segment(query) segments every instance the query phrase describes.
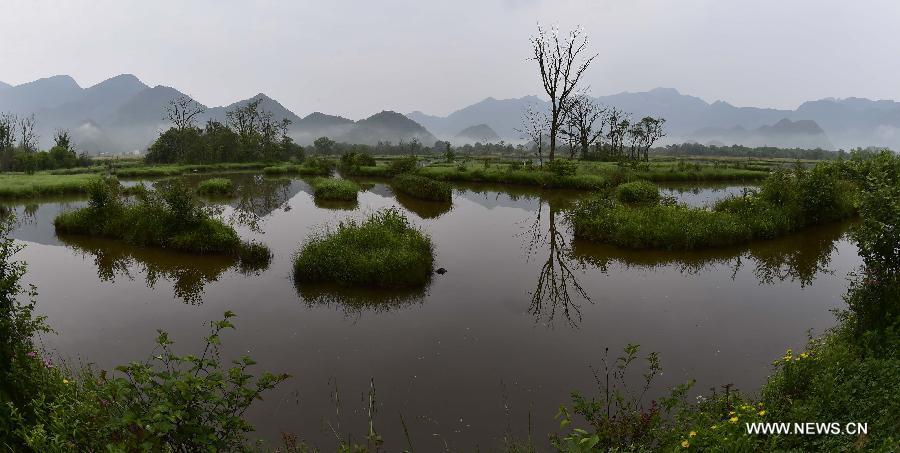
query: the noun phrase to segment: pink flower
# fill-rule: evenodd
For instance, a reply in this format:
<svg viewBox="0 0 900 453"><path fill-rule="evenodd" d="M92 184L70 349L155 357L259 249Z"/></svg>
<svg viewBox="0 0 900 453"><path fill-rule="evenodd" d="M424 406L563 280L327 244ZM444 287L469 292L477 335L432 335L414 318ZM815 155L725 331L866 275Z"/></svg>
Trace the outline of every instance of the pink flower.
<svg viewBox="0 0 900 453"><path fill-rule="evenodd" d="M32 351L30 351L26 353L26 356L30 358L35 358L37 356L36 352Z"/></svg>

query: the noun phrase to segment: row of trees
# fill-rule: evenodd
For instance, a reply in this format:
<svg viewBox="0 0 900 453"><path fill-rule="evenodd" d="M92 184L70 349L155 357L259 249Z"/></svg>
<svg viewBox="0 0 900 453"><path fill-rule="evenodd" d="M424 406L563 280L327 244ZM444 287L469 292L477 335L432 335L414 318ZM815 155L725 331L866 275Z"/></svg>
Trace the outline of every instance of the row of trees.
<svg viewBox="0 0 900 453"><path fill-rule="evenodd" d="M152 163L201 163L303 160L304 150L286 134L291 120L276 121L271 112L261 109L259 98L226 113L226 123L210 120L202 128L197 126L197 119L206 109L188 97L181 97L170 102L165 117L173 124L150 146L145 161Z"/></svg>
<svg viewBox="0 0 900 453"><path fill-rule="evenodd" d="M529 139L542 163L546 148L548 160L553 160L564 143L571 159L579 152L583 159L604 160L649 160L649 149L665 135L663 129L665 119L648 116L634 121L629 114L617 108L603 106L587 95L587 90L577 88L583 75L598 55L587 55L588 40L582 29L578 27L562 39L556 26L548 30L539 26L537 35L531 38L533 53L532 59L537 63L545 93L550 99L550 111L542 111L532 107L526 109L523 119L523 138Z"/></svg>
<svg viewBox="0 0 900 453"><path fill-rule="evenodd" d="M19 171L29 173L36 171L90 165L90 160L85 153L78 155L68 130L58 130L53 134L54 146L48 151L42 151L38 149L39 137L36 132L36 120L33 114L21 117L10 113L0 114L0 171Z"/></svg>

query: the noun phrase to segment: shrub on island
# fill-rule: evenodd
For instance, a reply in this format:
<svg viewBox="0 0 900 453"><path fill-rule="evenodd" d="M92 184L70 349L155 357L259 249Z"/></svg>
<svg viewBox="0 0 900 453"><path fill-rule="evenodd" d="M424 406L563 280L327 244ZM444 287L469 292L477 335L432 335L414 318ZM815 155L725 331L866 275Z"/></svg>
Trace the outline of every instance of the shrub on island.
<svg viewBox="0 0 900 453"><path fill-rule="evenodd" d="M132 198L123 196L121 186L113 179L97 179L89 188L90 199L87 207L61 214L53 221L57 233L84 235L122 240L133 245L165 248L187 253L232 255L240 259L242 264L260 267L260 250L261 245L252 246L242 241L232 227L215 218L213 210L200 203L191 190L178 180L168 181L151 190L136 191Z"/></svg>
<svg viewBox="0 0 900 453"><path fill-rule="evenodd" d="M621 184L615 189L616 197L621 203L642 204L654 204L660 201L659 188L654 184L647 181L640 180Z"/></svg>
<svg viewBox="0 0 900 453"><path fill-rule="evenodd" d="M357 192L361 189L355 182L345 179L319 178L311 182L314 192L314 197L319 200L357 201Z"/></svg>
<svg viewBox="0 0 900 453"><path fill-rule="evenodd" d="M433 247L430 237L411 225L405 216L396 209L392 208L376 212L362 222L351 220L340 223L336 229L312 236L302 247L294 258L294 278L297 283L333 283L341 286L358 287L405 288L423 286L430 280L433 264Z"/></svg>
<svg viewBox="0 0 900 453"><path fill-rule="evenodd" d="M402 174L393 178L391 182L391 187L395 190L418 199L430 201L438 201L442 202L451 201L452 195L452 191L451 187L448 183L434 180L426 177L408 174Z"/></svg>
<svg viewBox="0 0 900 453"><path fill-rule="evenodd" d="M197 188L197 193L200 194L210 196L228 196L233 194L234 188L232 181L226 178L213 178L202 181Z"/></svg>

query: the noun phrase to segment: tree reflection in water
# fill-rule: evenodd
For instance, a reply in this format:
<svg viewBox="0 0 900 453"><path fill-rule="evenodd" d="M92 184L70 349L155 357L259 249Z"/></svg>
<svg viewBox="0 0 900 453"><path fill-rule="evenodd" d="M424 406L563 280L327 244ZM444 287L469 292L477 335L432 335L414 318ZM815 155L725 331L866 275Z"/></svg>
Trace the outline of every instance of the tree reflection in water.
<svg viewBox="0 0 900 453"><path fill-rule="evenodd" d="M573 261L564 235L557 225L557 210L547 201L547 224L546 231L542 221L545 203L541 199L534 220L524 235L528 240L526 247L526 255L529 260L539 253L546 253L547 257L539 272L535 288L531 293L529 312L538 320L545 319L548 326L552 324L558 312L562 313L571 327L577 327L582 318L579 302L585 300L592 303L592 299L578 281L572 269Z"/></svg>

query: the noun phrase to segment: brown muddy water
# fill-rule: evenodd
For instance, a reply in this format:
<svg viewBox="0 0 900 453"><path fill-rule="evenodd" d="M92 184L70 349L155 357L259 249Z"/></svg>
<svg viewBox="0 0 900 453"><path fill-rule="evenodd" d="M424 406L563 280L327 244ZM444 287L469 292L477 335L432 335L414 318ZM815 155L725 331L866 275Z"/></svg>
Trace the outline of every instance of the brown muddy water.
<svg viewBox="0 0 900 453"><path fill-rule="evenodd" d="M244 274L228 259L182 255L103 240L56 236L51 222L58 212L84 205L83 198L51 199L14 206L19 222L14 236L28 244L21 257L29 264L27 279L39 288L39 309L59 334L43 337L43 344L74 364L89 363L105 368L151 356L156 329L169 330L179 352L194 352L208 329L205 323L231 310L237 313L237 330L224 334L225 355L248 354L259 362L258 368L294 376L248 412L261 437L276 447L282 432L291 432L329 451L335 444L335 434L366 434L365 397L373 381L377 395L376 429L384 436L388 452L407 448L400 416L405 420L413 446L420 451L498 449L505 432L525 439L530 429L538 447L547 447L546 434L556 430L555 413L572 391L597 392L591 368L601 367L605 347L612 357L628 343L640 343L642 352L659 351L664 371L653 391L658 396L666 388L693 378L699 380L689 397L706 393L710 387L730 383L743 390L755 392L771 370L770 363L788 348L803 348L809 329L818 334L836 323L830 309L841 307L849 273L860 264L855 246L846 239L847 224L811 229L791 237L741 247L693 253L629 251L571 240L564 211L580 194L482 186L457 186L451 204L433 204L395 196L384 182L372 181L354 204L316 206L306 182L234 175L241 196L216 202L224 206L222 217L234 222L243 237L261 240L275 252L270 268L257 274ZM294 287L291 256L311 232L389 206L399 207L435 241L436 266L448 269L420 292L395 293ZM633 377L636 383L644 369L637 366Z"/></svg>

